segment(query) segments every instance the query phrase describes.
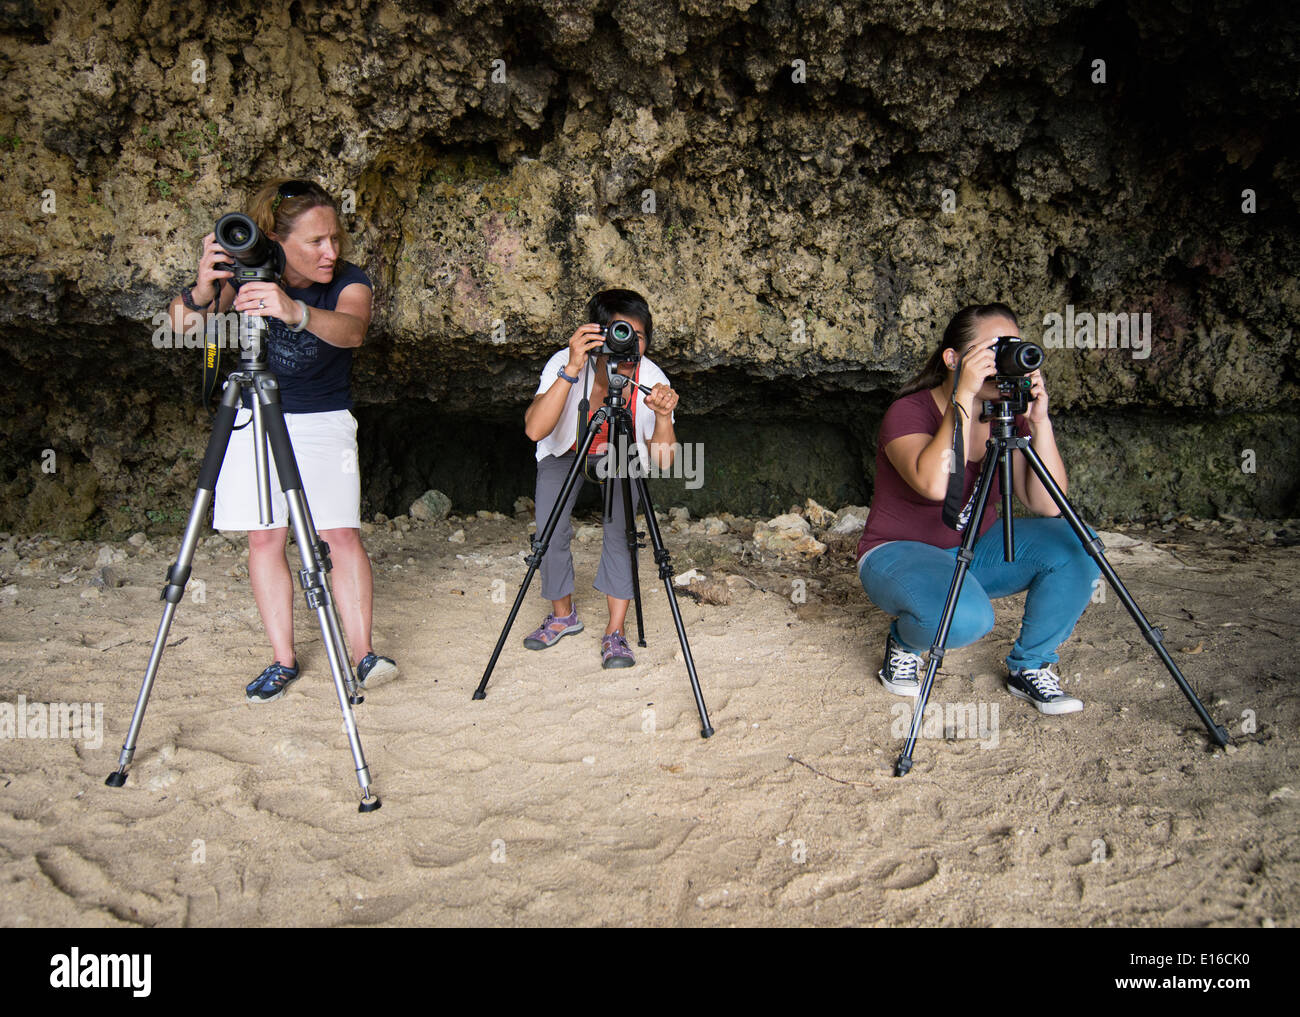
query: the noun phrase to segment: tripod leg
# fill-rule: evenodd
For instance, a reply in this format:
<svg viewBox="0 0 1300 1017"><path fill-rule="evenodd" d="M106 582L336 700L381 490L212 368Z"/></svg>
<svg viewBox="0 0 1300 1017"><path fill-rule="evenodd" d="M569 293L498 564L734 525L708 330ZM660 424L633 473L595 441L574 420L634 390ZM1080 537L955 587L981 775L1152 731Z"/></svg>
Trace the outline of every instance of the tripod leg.
<svg viewBox="0 0 1300 1017"><path fill-rule="evenodd" d="M364 696L360 694L359 684L355 677L346 643L345 633L338 610L337 601L331 595L329 607L333 618L332 632L336 637L337 652L343 663L343 675L349 702L353 705L359 705L364 702ZM329 545L318 535L310 515L310 509L306 508L308 528L310 533L317 535L318 541L314 551L322 572L327 576L332 570L332 562L329 555Z"/></svg>
<svg viewBox="0 0 1300 1017"><path fill-rule="evenodd" d="M478 686L472 696L472 700L481 700L486 698L486 687L517 616L527 591L545 553L547 545L534 539L532 554L528 556L529 568L512 606L507 621L501 632L485 671Z"/></svg>
<svg viewBox="0 0 1300 1017"><path fill-rule="evenodd" d="M963 583L973 557L976 542L991 488L994 472L998 467L999 458L990 447L985 456L975 491L975 501L958 549L956 567L945 601L936 635L930 650L926 674L921 687L905 745L895 764L895 777L906 776L913 764L912 754L921 730L923 717L937 672L946 651L946 644Z"/></svg>
<svg viewBox="0 0 1300 1017"><path fill-rule="evenodd" d="M268 438L288 508L292 527L302 563L300 579L308 606L316 613L340 706L362 796L358 811L369 812L380 808L381 800L371 792L369 773L349 700L350 662L341 648L345 646L325 571L316 553L321 542L312 522L301 479L276 390L259 385L258 394L263 401L263 416Z"/></svg>
<svg viewBox="0 0 1300 1017"><path fill-rule="evenodd" d="M183 596L190 574L193 557L200 531L206 524L218 477L228 447L242 387L239 383L231 381L227 385L215 418L212 432L198 478L196 495L188 519L177 558L167 573L167 581L160 598L166 602L133 714L119 759L118 769L109 775L105 782L108 786L121 787L126 782L128 768L133 759L148 700L156 677L176 608Z"/></svg>
<svg viewBox="0 0 1300 1017"><path fill-rule="evenodd" d="M528 569L480 682L472 696L473 700L483 700L486 695L486 687L518 614L527 590L547 551L552 536L580 474L587 453L601 425L608 416L608 408L603 406L593 415L582 445L566 477L560 493L543 529L532 541L532 553L527 557Z"/></svg>
<svg viewBox="0 0 1300 1017"><path fill-rule="evenodd" d="M637 626L638 646L645 647L647 644L645 639L641 591L639 580L638 553L639 547L636 525L636 509L633 497L631 480L625 471L620 481L622 499L625 512L626 532L630 558L634 597L635 618Z"/></svg>
<svg viewBox="0 0 1300 1017"><path fill-rule="evenodd" d="M1013 524L1013 484L1014 476L1012 459L1008 451L1001 454L998 460L1001 477L1002 524L1004 548L1004 560L1008 563L1014 562L1015 558Z"/></svg>
<svg viewBox="0 0 1300 1017"><path fill-rule="evenodd" d="M659 577L663 580L668 597L670 609L681 647L689 679L702 726L701 735L705 738L712 736L714 731L709 719L672 581L673 571L670 554L664 546L644 478L637 477L635 481L646 519L647 529L654 555L654 559L659 568Z"/></svg>
<svg viewBox="0 0 1300 1017"><path fill-rule="evenodd" d="M1098 566L1107 581L1171 675L1216 744L1221 747L1226 746L1230 739L1227 730L1215 723L1164 646L1162 632L1151 625L1105 557L1103 542L1090 534L1031 444L1022 449L1032 469L1047 490L1087 552Z"/></svg>
<svg viewBox="0 0 1300 1017"><path fill-rule="evenodd" d="M336 650L342 663L345 688L350 704L357 705L364 703L365 699L360 690L360 685L355 675L346 644L345 631L338 612L337 602L331 595L330 604L333 620L333 630L337 638ZM328 554L328 545L321 541L323 570L326 575L333 569Z"/></svg>

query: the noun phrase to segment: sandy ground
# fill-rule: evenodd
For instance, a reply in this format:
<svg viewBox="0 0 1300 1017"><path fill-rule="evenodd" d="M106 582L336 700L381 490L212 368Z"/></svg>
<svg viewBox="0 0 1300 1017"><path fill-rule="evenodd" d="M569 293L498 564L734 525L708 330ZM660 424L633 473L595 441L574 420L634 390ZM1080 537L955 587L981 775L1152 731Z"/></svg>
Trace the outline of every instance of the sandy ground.
<svg viewBox="0 0 1300 1017"><path fill-rule="evenodd" d="M545 612L535 582L483 702L470 700L525 570L526 522L503 518L369 524L366 540L376 568L376 646L401 664L401 678L370 692L355 714L383 809L358 815L359 794L315 620L296 602L301 680L276 704L247 704L242 687L269 659L238 542L206 537L194 564L202 595L186 597L173 627L127 786L108 789L160 615L159 591L176 542L103 545L0 536L0 709L14 718L0 743L0 922L8 926L227 925L1295 925L1300 904L1296 667L1300 566L1296 524L1216 523L1129 529L1109 557L1235 745L1214 751L1200 723L1113 594L1090 607L1061 653L1067 689L1087 702L1083 714L1047 719L1003 692L998 669L1018 625L1023 596L999 602L997 629L976 646L950 651L932 698L941 708L905 780L890 776L905 717L876 679L888 619L866 601L854 574L850 538L810 564L751 554L743 521L721 536L665 529L679 572L700 561L712 595L679 599L716 736L703 740L661 582L643 574L648 641L632 670L601 671L597 652L604 598L592 591L599 539L575 542L583 632L539 654L520 645ZM16 737L20 705L102 703L102 737Z"/></svg>

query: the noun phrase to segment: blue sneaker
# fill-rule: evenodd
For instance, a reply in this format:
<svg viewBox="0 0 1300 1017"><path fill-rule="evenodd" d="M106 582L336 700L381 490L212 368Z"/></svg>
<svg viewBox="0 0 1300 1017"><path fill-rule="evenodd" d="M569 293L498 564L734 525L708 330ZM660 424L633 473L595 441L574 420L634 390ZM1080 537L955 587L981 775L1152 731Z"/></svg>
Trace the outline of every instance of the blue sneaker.
<svg viewBox="0 0 1300 1017"><path fill-rule="evenodd" d="M246 697L249 702L262 703L274 701L282 696L289 685L299 677L299 667L287 667L276 661L265 669L257 678L246 687Z"/></svg>

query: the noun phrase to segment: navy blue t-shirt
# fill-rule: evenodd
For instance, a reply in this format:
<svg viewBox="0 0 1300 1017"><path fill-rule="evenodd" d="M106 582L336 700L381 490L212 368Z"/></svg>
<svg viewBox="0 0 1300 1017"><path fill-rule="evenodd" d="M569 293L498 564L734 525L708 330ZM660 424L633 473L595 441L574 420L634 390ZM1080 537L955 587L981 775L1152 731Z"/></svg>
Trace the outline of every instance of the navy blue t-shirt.
<svg viewBox="0 0 1300 1017"><path fill-rule="evenodd" d="M351 409L350 376L353 349L334 346L320 339L308 329L294 333L280 320L269 317L266 356L268 367L276 376L279 383L283 411L289 413L308 413ZM373 290L372 284L365 272L353 264L339 261L331 283L314 283L304 288L281 286L292 300L301 300L312 309L335 310L339 294L348 285L360 283ZM251 393L244 392L244 405L251 408Z"/></svg>

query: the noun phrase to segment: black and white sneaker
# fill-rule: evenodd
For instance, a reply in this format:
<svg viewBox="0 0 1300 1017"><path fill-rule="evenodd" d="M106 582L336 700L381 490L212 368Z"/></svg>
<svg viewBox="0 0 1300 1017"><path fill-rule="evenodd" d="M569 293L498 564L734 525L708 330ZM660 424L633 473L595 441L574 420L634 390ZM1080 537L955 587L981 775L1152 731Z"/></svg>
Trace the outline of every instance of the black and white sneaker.
<svg viewBox="0 0 1300 1017"><path fill-rule="evenodd" d="M397 666L393 660L371 652L365 656L357 666L356 671L356 678L361 687L368 690L372 689L391 680L397 676L398 670Z"/></svg>
<svg viewBox="0 0 1300 1017"><path fill-rule="evenodd" d="M1051 669L1051 664L1041 668L1016 670L1009 671L1006 687L1009 693L1031 703L1042 713L1048 715L1058 715L1078 712L1083 709L1082 701L1066 694L1060 689L1059 678Z"/></svg>
<svg viewBox="0 0 1300 1017"><path fill-rule="evenodd" d="M893 642L892 632L887 640L884 663L878 675L885 688L896 695L915 697L919 695L921 680L921 669L924 664L923 656L906 651Z"/></svg>

